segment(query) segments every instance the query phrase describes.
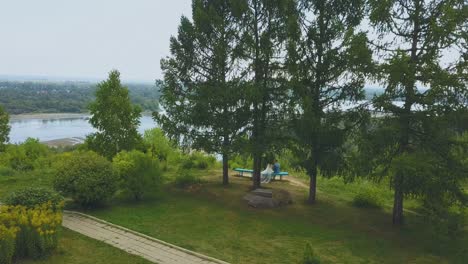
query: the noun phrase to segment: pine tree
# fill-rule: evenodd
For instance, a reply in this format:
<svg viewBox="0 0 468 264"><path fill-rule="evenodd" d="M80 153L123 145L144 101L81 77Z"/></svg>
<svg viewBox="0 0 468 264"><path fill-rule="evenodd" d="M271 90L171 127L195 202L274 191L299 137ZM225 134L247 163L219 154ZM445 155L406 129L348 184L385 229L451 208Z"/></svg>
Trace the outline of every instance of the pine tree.
<svg viewBox="0 0 468 264"><path fill-rule="evenodd" d="M91 125L98 131L87 137L86 141L90 148L96 152L110 159L111 159L119 152L123 150L131 150L136 148L141 142L141 137L137 130L140 123L141 109L137 106L133 106L130 101L128 88L122 86L120 79L120 73L116 70L109 72L109 78L97 85L96 100L89 105L89 109L92 116L90 120Z"/></svg>

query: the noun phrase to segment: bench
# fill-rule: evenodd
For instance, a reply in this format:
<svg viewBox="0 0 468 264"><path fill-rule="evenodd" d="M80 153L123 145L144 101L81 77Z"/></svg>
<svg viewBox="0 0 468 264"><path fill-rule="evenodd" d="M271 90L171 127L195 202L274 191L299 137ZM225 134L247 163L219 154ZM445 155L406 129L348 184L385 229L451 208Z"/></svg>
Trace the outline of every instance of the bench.
<svg viewBox="0 0 468 264"><path fill-rule="evenodd" d="M238 172L238 175L242 177L243 175L244 177L244 173L248 173L253 174L254 171L249 169L237 168L235 168L234 171ZM289 173L287 172L280 172L278 173L273 173L273 178L274 180L276 176L279 176L281 181L283 179L281 178L289 175Z"/></svg>
<svg viewBox="0 0 468 264"><path fill-rule="evenodd" d="M239 177L240 176L243 176L244 171L246 173L248 173L252 174L253 172L253 170L239 168L235 168L234 171L238 172Z"/></svg>

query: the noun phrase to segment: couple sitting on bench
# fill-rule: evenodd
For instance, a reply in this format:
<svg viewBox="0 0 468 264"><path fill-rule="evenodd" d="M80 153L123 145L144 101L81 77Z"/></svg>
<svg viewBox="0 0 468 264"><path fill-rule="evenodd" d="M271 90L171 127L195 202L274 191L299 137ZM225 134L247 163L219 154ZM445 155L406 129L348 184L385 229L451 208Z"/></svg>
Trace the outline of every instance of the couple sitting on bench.
<svg viewBox="0 0 468 264"><path fill-rule="evenodd" d="M265 170L261 172L261 181L265 183L269 182L277 176L279 176L281 181L283 176L284 177L289 175L289 173L288 172L284 172L280 171L280 164L276 161L278 160L274 160L274 165L268 164L266 169ZM244 173L253 174L254 171L250 169L240 168L235 168L234 171L237 171L239 176L244 176Z"/></svg>
<svg viewBox="0 0 468 264"><path fill-rule="evenodd" d="M264 183L269 183L276 174L277 176L280 172L280 165L276 159L275 158L273 165L268 163L266 169L261 172L261 182Z"/></svg>

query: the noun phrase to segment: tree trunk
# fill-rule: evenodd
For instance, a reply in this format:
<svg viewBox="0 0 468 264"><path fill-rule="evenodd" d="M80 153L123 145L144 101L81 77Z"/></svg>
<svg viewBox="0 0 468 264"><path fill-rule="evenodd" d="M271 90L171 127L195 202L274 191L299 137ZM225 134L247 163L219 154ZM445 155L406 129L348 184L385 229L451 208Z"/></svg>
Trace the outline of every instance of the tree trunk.
<svg viewBox="0 0 468 264"><path fill-rule="evenodd" d="M308 203L311 204L315 204L316 200L316 193L317 185L316 187L317 179L317 171L318 173L317 167L318 166L314 165L309 174L310 180L309 188L309 192Z"/></svg>
<svg viewBox="0 0 468 264"><path fill-rule="evenodd" d="M415 1L415 18L413 24L412 43L411 47L410 72L407 78L408 80L405 84L405 101L403 113L399 116L401 124L400 149L400 154L407 151L410 151L409 145L411 116L411 108L414 102L414 92L416 81L418 58L418 54L417 56L420 28L420 14L422 10L421 1ZM403 210L404 192L403 194L404 175L400 174L395 175L394 191L394 201L392 221L394 226L400 226L404 223Z"/></svg>
<svg viewBox="0 0 468 264"><path fill-rule="evenodd" d="M222 156L223 168L223 185L227 186L228 185L229 185L228 165L228 156L227 154L223 154Z"/></svg>
<svg viewBox="0 0 468 264"><path fill-rule="evenodd" d="M398 226L402 225L403 223L403 202L404 200L402 188L402 183L403 179L402 175L397 175L396 179L395 180L394 202L393 211L393 216L392 221L393 225Z"/></svg>
<svg viewBox="0 0 468 264"><path fill-rule="evenodd" d="M261 179L260 175L261 171L261 157L260 155L256 153L253 160L254 165L253 179L253 188L256 189L261 187Z"/></svg>

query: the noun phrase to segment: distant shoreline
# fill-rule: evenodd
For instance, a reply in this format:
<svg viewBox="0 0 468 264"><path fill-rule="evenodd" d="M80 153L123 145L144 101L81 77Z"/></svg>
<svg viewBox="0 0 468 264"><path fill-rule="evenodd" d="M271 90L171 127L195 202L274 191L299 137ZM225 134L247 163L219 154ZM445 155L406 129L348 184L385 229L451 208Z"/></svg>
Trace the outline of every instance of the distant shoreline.
<svg viewBox="0 0 468 264"><path fill-rule="evenodd" d="M29 113L27 114L10 115L10 121L19 121L23 120L40 119L62 119L79 118L83 118L90 117L90 113ZM151 116L153 112L146 111L142 113L142 116Z"/></svg>
<svg viewBox="0 0 468 264"><path fill-rule="evenodd" d="M10 115L10 121L24 120L37 119L62 119L77 118L81 118L88 117L91 115L88 113L32 113L28 114Z"/></svg>

